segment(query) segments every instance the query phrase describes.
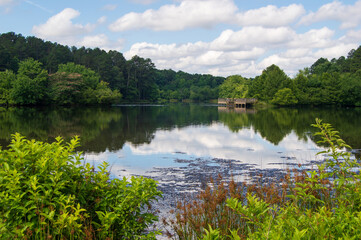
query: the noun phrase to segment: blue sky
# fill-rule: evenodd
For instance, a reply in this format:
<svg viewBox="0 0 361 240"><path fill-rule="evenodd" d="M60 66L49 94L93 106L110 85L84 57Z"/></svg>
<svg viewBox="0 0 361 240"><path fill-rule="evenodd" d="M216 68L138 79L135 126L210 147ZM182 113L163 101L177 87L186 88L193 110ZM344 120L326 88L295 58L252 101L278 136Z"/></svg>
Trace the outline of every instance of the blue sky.
<svg viewBox="0 0 361 240"><path fill-rule="evenodd" d="M98 47L107 50L119 50L128 59L135 55L152 59L158 69L167 69L180 70L192 73L208 73L221 76L237 74L247 77L259 75L269 65L276 64L290 75L296 74L298 70L311 65L320 57L335 58L346 56L349 51L360 46L361 40L361 0L333 1L324 0L320 1L311 0L303 1L281 0L276 1L260 0L248 1L240 0L74 0L0 0L0 33L12 31L27 36L36 36L42 39L72 46Z"/></svg>

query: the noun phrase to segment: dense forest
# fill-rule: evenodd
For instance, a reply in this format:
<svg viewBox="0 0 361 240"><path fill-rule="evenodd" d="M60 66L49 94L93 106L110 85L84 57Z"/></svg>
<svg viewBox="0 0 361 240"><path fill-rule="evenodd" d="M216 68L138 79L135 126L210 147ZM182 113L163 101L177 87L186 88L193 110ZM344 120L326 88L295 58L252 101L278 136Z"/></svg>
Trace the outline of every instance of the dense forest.
<svg viewBox="0 0 361 240"><path fill-rule="evenodd" d="M121 52L113 51L105 51L98 48L93 49L70 47L50 42L34 37L27 37L11 32L0 35L0 104L7 105L28 105L51 104L65 105L80 104L107 104L119 102L161 102L190 100L195 101L205 101L222 97L236 98L245 97L253 97L265 102L281 105L338 105L361 106L361 46L356 50L351 50L347 57L329 60L325 58L320 58L311 66L302 70L293 78L289 77L285 72L276 65L272 65L265 69L260 76L253 78L245 78L240 75L230 76L226 78L203 74L191 74L180 71L176 72L172 70L158 70L149 58L145 59L135 55L127 61Z"/></svg>
<svg viewBox="0 0 361 240"><path fill-rule="evenodd" d="M98 48L93 49L85 48L68 47L56 43L52 43L35 37L27 37L11 32L0 35L0 104L13 104L24 105L47 104L51 103L64 105L73 104L112 103L119 101L128 102L142 101L153 102L189 99L196 101L201 101L218 98L218 86L223 83L224 78L198 74L189 74L181 71L177 72L170 70L157 70L151 60L142 58L134 55L130 60L126 60L121 52L113 51L105 51Z"/></svg>

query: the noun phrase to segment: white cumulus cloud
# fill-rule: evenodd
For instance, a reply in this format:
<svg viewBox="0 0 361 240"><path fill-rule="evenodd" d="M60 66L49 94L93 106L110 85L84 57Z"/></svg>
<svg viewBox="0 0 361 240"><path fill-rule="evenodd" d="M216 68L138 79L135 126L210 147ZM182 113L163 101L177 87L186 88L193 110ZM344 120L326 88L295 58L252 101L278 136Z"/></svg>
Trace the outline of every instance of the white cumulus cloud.
<svg viewBox="0 0 361 240"><path fill-rule="evenodd" d="M357 44L351 43L352 44L338 43L339 44L335 45L325 48L319 49L319 50L315 52L315 56L316 56L319 58L324 57L322 58L327 58L330 60L333 58L337 58L340 56L347 56L347 53L352 49L354 49L358 47Z"/></svg>
<svg viewBox="0 0 361 240"><path fill-rule="evenodd" d="M286 27L270 28L266 28L258 26L253 27L245 27L238 31L228 30L223 31L220 36L211 43L212 49L233 50L241 50L250 49L256 46L263 46L264 44L271 45L277 45L284 44L289 41L294 34L294 31L291 29Z"/></svg>
<svg viewBox="0 0 361 240"><path fill-rule="evenodd" d="M87 47L94 48L96 47L109 45L109 41L108 37L104 34L99 34L101 35L86 36L80 41L79 45Z"/></svg>
<svg viewBox="0 0 361 240"><path fill-rule="evenodd" d="M33 27L32 32L38 37L48 40L71 46L94 48L98 47L105 50L116 50L120 51L123 47L124 43L124 39L120 39L114 40L110 39L106 34L92 34L95 28L100 25L105 23L107 20L106 16L102 16L97 20L96 24L91 24L89 23L85 25L73 22L74 19L80 16L80 12L71 8L67 8L59 13L49 18L44 24L38 25Z"/></svg>
<svg viewBox="0 0 361 240"><path fill-rule="evenodd" d="M303 6L299 4L292 4L285 7L277 8L276 6L270 5L257 9L248 10L248 11L236 14L237 23L242 26L253 26L258 25L266 27L271 27L284 26L294 22L300 18L305 12L305 10Z"/></svg>
<svg viewBox="0 0 361 240"><path fill-rule="evenodd" d="M57 41L67 44L73 43L75 37L79 35L85 34L90 32L93 30L94 26L90 24L85 25L74 23L73 24L72 20L80 15L80 12L71 8L67 8L59 13L49 18L45 24L38 25L33 27L32 32L38 37L43 38L48 40Z"/></svg>
<svg viewBox="0 0 361 240"><path fill-rule="evenodd" d="M305 16L300 20L300 24L308 25L317 22L329 20L336 20L341 22L340 28L344 29L351 28L359 26L361 22L361 0L357 0L354 5L346 5L339 1L334 1L330 3L324 5L319 8L317 12L312 12Z"/></svg>
<svg viewBox="0 0 361 240"><path fill-rule="evenodd" d="M342 37L343 42L353 43L358 42L360 43L361 41L361 30L349 30L346 34L346 35Z"/></svg>
<svg viewBox="0 0 361 240"><path fill-rule="evenodd" d="M299 34L294 33L294 37L293 35L292 39L293 40L288 43L288 47L293 48L298 48L302 47L309 48L322 48L330 46L330 45L336 43L332 40L332 36L333 38L335 32L327 27L324 27L320 29L312 29L305 33Z"/></svg>
<svg viewBox="0 0 361 240"><path fill-rule="evenodd" d="M228 22L230 18L237 10L236 5L230 0L210 0L206 1L184 0L178 5L173 4L171 5L165 5L156 10L150 9L142 13L131 12L123 16L109 26L110 31L123 31L135 29L148 28L157 31L167 30L170 31L177 31L189 28L202 27L209 28L221 22Z"/></svg>
<svg viewBox="0 0 361 240"><path fill-rule="evenodd" d="M123 46L124 42L123 38L116 41L112 41L104 34L99 34L97 35L88 35L83 37L76 45L79 46L83 46L89 48L96 48L98 47L107 51L110 50L116 50L120 51Z"/></svg>
<svg viewBox="0 0 361 240"><path fill-rule="evenodd" d="M152 59L156 66L161 69L169 69L180 70L192 73L207 73L215 75L228 76L234 74L240 74L247 77L254 76L260 74L262 70L273 64L275 64L282 68L287 74L294 75L302 68L311 66L319 57L336 58L346 55L353 48L357 48L356 44L347 42L347 37L342 37L336 40L334 31L326 27L318 29L312 29L303 33L298 33L293 29L289 27L281 27L267 28L259 26L249 26L237 31L229 29L224 31L216 38L209 42L198 41L194 43L176 44L156 44L144 42L133 44L129 51L125 52L125 57L130 58L135 55ZM347 35L354 36L354 38L361 37L361 33L357 31L349 31Z"/></svg>
<svg viewBox="0 0 361 240"><path fill-rule="evenodd" d="M255 26L272 27L285 26L294 22L300 18L305 12L304 6L297 4L292 4L288 6L278 8L277 6L271 5L257 9L252 9L241 13L232 0L183 0L177 5L175 4L165 5L156 10L149 9L142 13L131 12L121 17L109 26L110 31L123 31L146 28L158 31L178 31L190 28L209 28L219 24L224 23L242 26Z"/></svg>
<svg viewBox="0 0 361 240"><path fill-rule="evenodd" d="M257 68L260 69L264 69L273 64L277 65L278 66L282 69L288 74L290 75L294 75L303 68L300 66L308 66L314 62L317 58L316 59L311 50L308 54L301 56L298 57L290 56L288 51L285 52L283 52L269 56L261 60L261 62L257 64Z"/></svg>

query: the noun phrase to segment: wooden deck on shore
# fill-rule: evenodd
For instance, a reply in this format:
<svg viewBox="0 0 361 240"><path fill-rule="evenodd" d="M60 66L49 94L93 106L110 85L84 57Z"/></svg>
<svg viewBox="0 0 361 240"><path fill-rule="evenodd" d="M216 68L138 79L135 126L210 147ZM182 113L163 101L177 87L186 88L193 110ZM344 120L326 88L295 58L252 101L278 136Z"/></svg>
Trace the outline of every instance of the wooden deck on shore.
<svg viewBox="0 0 361 240"><path fill-rule="evenodd" d="M218 101L218 105L220 106L232 108L245 108L250 105L252 105L257 102L257 99L253 98L219 98Z"/></svg>

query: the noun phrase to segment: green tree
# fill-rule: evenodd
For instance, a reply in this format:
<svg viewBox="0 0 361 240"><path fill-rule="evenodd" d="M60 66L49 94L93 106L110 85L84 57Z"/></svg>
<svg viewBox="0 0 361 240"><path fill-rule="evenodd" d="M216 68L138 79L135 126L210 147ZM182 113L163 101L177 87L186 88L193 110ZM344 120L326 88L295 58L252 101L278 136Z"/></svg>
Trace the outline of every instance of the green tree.
<svg viewBox="0 0 361 240"><path fill-rule="evenodd" d="M137 99L143 100L153 98L158 98L151 95L157 92L153 89L156 88L154 77L154 72L155 68L154 64L149 58L145 59L138 56L133 56L132 59L127 62L128 75L127 78L127 96L129 91L132 87L136 89L136 91L132 90L133 93L138 93Z"/></svg>
<svg viewBox="0 0 361 240"><path fill-rule="evenodd" d="M320 76L315 74L313 74L308 77L308 78L306 91L309 105L310 104L319 105L324 103L323 96L324 98L324 96L321 84L322 85L320 78Z"/></svg>
<svg viewBox="0 0 361 240"><path fill-rule="evenodd" d="M234 75L226 78L226 79L219 87L219 97L222 98L245 98L248 93L248 86L246 83L246 81L242 76L238 75Z"/></svg>
<svg viewBox="0 0 361 240"><path fill-rule="evenodd" d="M13 102L12 101L10 95L11 90L12 88L12 84L15 82L16 76L11 70L7 70L3 72L0 72L0 105L8 105Z"/></svg>
<svg viewBox="0 0 361 240"><path fill-rule="evenodd" d="M121 99L121 95L118 90L111 90L108 83L99 80L99 75L92 70L87 68L84 66L72 63L60 64L58 72L50 77L51 95L55 102L62 105L82 103L83 104L108 104L117 102Z"/></svg>
<svg viewBox="0 0 361 240"><path fill-rule="evenodd" d="M319 58L310 68L310 72L313 74L321 74L328 71L330 69L331 65L331 63L327 60L329 59L323 58Z"/></svg>
<svg viewBox="0 0 361 240"><path fill-rule="evenodd" d="M76 73L81 75L84 82L85 87L89 87L90 88L95 89L100 81L100 76L94 71L82 65L76 64L72 62L70 62L66 64L60 64L58 67L58 72L63 73L61 72L70 73Z"/></svg>
<svg viewBox="0 0 361 240"><path fill-rule="evenodd" d="M252 80L250 82L248 94L249 97L253 97L258 99L261 100L266 100L266 97L264 93L265 78L260 76L257 76Z"/></svg>
<svg viewBox="0 0 361 240"><path fill-rule="evenodd" d="M18 62L17 58L12 56L10 52L5 47L1 46L1 42L0 44L0 71L4 71L7 69L15 71L17 71L18 66Z"/></svg>
<svg viewBox="0 0 361 240"><path fill-rule="evenodd" d="M97 103L102 104L109 104L119 102L122 96L121 93L120 94L118 90L113 90L113 91L109 88L109 84L107 82L101 81L97 86L97 87L95 90L95 94L97 101Z"/></svg>
<svg viewBox="0 0 361 240"><path fill-rule="evenodd" d="M190 99L194 101L200 101L202 97L201 98L200 92L200 88L197 86L192 86L190 90Z"/></svg>
<svg viewBox="0 0 361 240"><path fill-rule="evenodd" d="M47 69L50 74L57 72L59 63L60 64L65 64L73 61L73 57L72 53L68 47L58 44L52 44L48 42L44 44L50 44L49 49L49 54L46 55L45 58L46 65L45 65Z"/></svg>
<svg viewBox="0 0 361 240"><path fill-rule="evenodd" d="M347 58L348 64L348 66L351 73L354 73L360 69L361 69L361 46L356 50L352 51L352 53L349 53L348 60Z"/></svg>
<svg viewBox="0 0 361 240"><path fill-rule="evenodd" d="M62 105L66 105L71 104L80 103L83 98L82 91L85 85L81 74L77 73L60 72L58 71L57 73L50 75L49 81L50 89L50 95L52 100L56 103Z"/></svg>
<svg viewBox="0 0 361 240"><path fill-rule="evenodd" d="M112 65L111 74L111 78L107 80L111 89L117 89L121 91L123 90L126 83L125 82L126 64L126 60L124 57L120 52L114 51L110 51L109 50L108 55L111 61L111 67Z"/></svg>
<svg viewBox="0 0 361 240"><path fill-rule="evenodd" d="M295 78L294 81L294 87L295 95L298 100L298 103L302 104L306 104L310 102L309 101L307 93L307 89L308 79L304 74L303 72L299 72Z"/></svg>
<svg viewBox="0 0 361 240"><path fill-rule="evenodd" d="M337 73L329 74L331 73L324 72L321 76L321 82L323 89L322 94L323 92L323 101L328 104L335 104L340 103L340 98L342 93L341 88L340 75Z"/></svg>
<svg viewBox="0 0 361 240"><path fill-rule="evenodd" d="M352 74L346 73L348 74L342 74L341 77L342 78L341 85L341 89L342 93L341 98L342 102L344 105L357 106L361 106L361 80L360 82L361 76L361 70L358 70L358 71Z"/></svg>
<svg viewBox="0 0 361 240"><path fill-rule="evenodd" d="M25 38L27 47L26 50L26 54L28 58L32 58L41 62L44 63L49 49L47 49L48 46L46 45L42 39L31 36Z"/></svg>
<svg viewBox="0 0 361 240"><path fill-rule="evenodd" d="M291 89L287 88L283 88L283 89L278 90L271 102L274 104L281 105L294 105L298 103L298 101L294 95Z"/></svg>
<svg viewBox="0 0 361 240"><path fill-rule="evenodd" d="M272 100L277 91L283 88L293 88L292 83L292 82L288 76L279 67L275 65L271 65L265 69L260 77L264 79L264 87L262 93L264 96L265 100L269 100L268 101Z"/></svg>
<svg viewBox="0 0 361 240"><path fill-rule="evenodd" d="M15 103L21 105L25 105L46 104L45 99L46 101L47 93L48 75L46 70L42 69L42 65L40 62L30 58L19 63L19 70L16 78L13 85L13 88L10 95L14 102Z"/></svg>

